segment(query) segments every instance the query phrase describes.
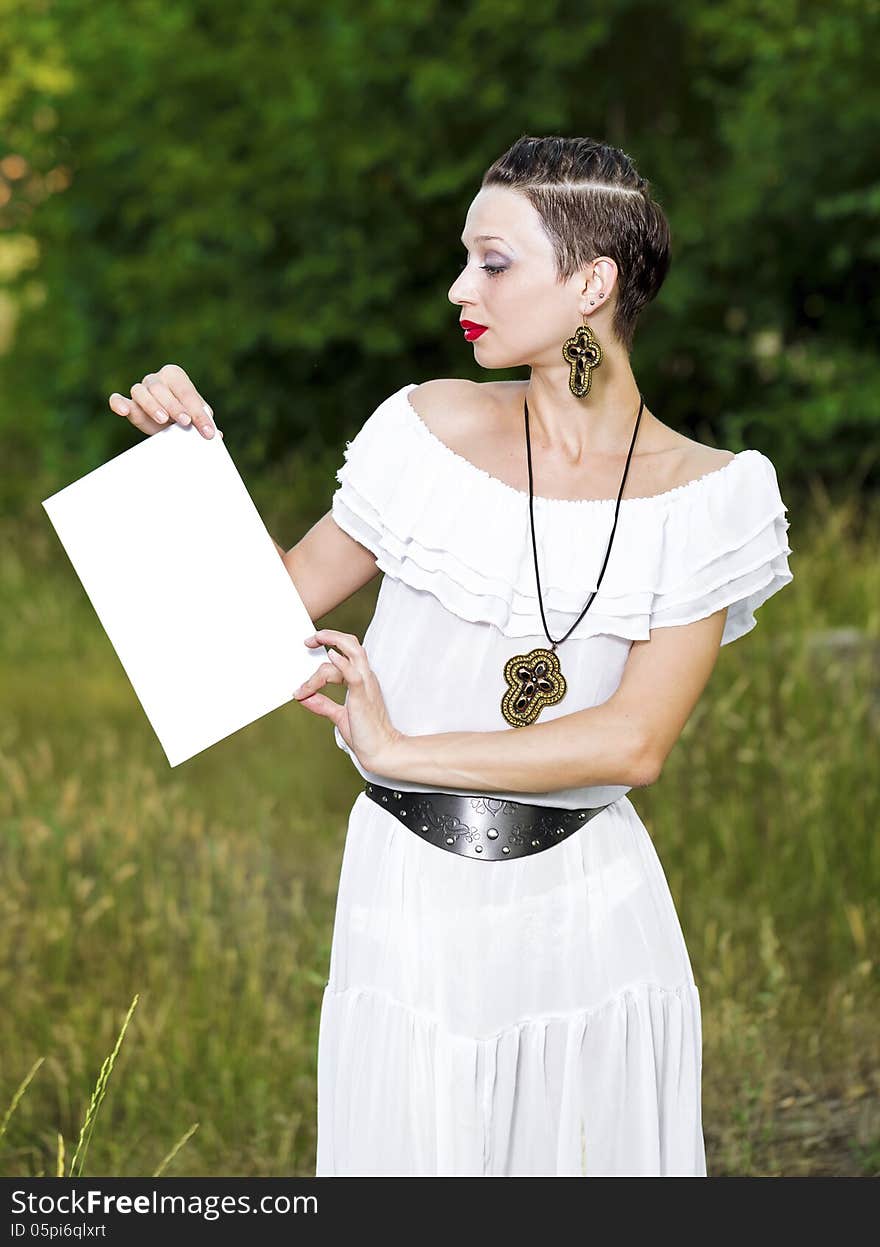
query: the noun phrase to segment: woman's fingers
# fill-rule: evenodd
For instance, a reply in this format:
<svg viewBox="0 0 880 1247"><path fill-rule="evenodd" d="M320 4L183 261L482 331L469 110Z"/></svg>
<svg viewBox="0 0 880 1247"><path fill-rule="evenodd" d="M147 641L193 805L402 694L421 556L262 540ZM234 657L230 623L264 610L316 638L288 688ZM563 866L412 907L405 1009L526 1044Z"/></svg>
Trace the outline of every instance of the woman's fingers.
<svg viewBox="0 0 880 1247"><path fill-rule="evenodd" d="M337 726L341 726L345 719L346 712L344 706L340 705L330 698L320 693L316 693L308 697L299 699L302 704L313 713L328 719Z"/></svg>
<svg viewBox="0 0 880 1247"><path fill-rule="evenodd" d="M215 432L223 439L222 431L215 425L211 408L202 398L184 370L175 364L166 364L156 373L148 373L142 380L131 387L130 398L115 392L109 398L110 408L147 434L152 434L174 422L183 426L194 425L206 439L211 439Z"/></svg>
<svg viewBox="0 0 880 1247"><path fill-rule="evenodd" d="M306 643L321 644L333 644L347 658L356 663L362 658L366 658L366 653L356 636L352 634L347 634L331 629L323 629L316 632Z"/></svg>
<svg viewBox="0 0 880 1247"><path fill-rule="evenodd" d="M131 387L130 394L132 399L147 416L155 423L161 426L167 424L169 418L167 413L145 384L138 382Z"/></svg>
<svg viewBox="0 0 880 1247"><path fill-rule="evenodd" d="M139 403L130 398L115 393L110 396L110 407L118 414L123 416L134 426L146 434L151 435L161 430L164 426L152 419Z"/></svg>
<svg viewBox="0 0 880 1247"><path fill-rule="evenodd" d="M184 369L175 364L166 364L159 371L157 381L170 394L173 401L178 405L179 413L185 413L202 434L209 438L213 436L214 424L212 410L199 393Z"/></svg>
<svg viewBox="0 0 880 1247"><path fill-rule="evenodd" d="M135 384L131 390L131 396L156 424L165 426L172 418L185 427L194 424L202 435L209 439L214 435L213 421L202 411L196 420L190 414L179 398L162 383L155 374L148 374L144 382Z"/></svg>
<svg viewBox="0 0 880 1247"><path fill-rule="evenodd" d="M340 670L331 663L324 663L293 693L297 700L302 700L311 695L328 683L340 684L344 682L344 678Z"/></svg>
<svg viewBox="0 0 880 1247"><path fill-rule="evenodd" d="M156 406L152 413L152 418L164 424L175 421L185 427L192 423L192 418L175 395L162 379L160 374L150 373L145 376L141 384L145 389ZM132 393L134 397L134 387Z"/></svg>
<svg viewBox="0 0 880 1247"><path fill-rule="evenodd" d="M328 646L335 645L336 651L328 649L328 655L342 672L345 680L351 686L357 686L365 681L369 673L369 662L366 652L356 636L329 629L322 629L304 642L309 645L317 645L322 643Z"/></svg>

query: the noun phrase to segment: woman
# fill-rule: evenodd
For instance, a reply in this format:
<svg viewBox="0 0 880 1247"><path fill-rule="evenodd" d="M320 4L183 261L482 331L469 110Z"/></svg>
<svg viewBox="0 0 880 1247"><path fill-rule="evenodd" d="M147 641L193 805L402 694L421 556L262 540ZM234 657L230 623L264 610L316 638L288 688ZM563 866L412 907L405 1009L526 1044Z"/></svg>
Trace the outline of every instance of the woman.
<svg viewBox="0 0 880 1247"><path fill-rule="evenodd" d="M330 512L283 558L313 619L319 618L380 570L385 574L365 640L327 628L314 634L330 657L296 694L304 707L334 723L334 736L366 782L350 813L319 1033L317 1175L706 1175L701 1124L701 1003L674 904L651 838L626 793L655 782L713 670L719 648L755 627L754 610L789 581L786 515L772 463L757 449L733 454L695 443L662 423L646 406L628 363L636 317L660 289L669 265L669 231L663 213L624 151L586 139L521 137L486 173L464 223L466 262L448 294L483 369L529 367L528 381L475 383L448 379L405 385L382 401L346 449ZM181 370L172 368L132 388L129 419L154 432L157 403L202 423L201 400ZM344 706L319 692L327 682L347 685Z"/></svg>

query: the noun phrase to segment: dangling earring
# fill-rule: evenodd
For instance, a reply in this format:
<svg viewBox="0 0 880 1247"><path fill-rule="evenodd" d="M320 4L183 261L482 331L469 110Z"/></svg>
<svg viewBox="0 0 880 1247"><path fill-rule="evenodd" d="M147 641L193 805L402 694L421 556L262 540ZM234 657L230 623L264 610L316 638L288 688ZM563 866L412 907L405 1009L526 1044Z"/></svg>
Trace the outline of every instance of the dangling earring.
<svg viewBox="0 0 880 1247"><path fill-rule="evenodd" d="M578 329L573 336L566 340L562 349L563 358L570 364L569 385L570 391L577 397L586 397L590 392L593 368L601 364L603 357L602 349L587 321L586 312L583 316L584 323Z"/></svg>

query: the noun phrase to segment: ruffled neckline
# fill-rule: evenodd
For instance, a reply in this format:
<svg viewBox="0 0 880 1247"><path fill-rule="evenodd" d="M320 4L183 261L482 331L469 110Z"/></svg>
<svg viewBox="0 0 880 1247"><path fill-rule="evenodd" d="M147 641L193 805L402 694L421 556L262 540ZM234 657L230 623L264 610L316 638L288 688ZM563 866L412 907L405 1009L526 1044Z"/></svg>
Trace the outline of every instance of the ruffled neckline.
<svg viewBox="0 0 880 1247"><path fill-rule="evenodd" d="M488 472L455 451L438 437L427 425L411 403L408 395L419 383L408 383L398 392L402 399L402 406L416 432L441 455L446 456L449 462L455 462L461 470L483 480L489 486L528 505L529 495ZM743 462L746 457L760 455L759 451L748 448L735 453L733 458L721 467L692 480L657 494L621 498L621 509L631 504L664 504L686 493L696 493L710 481L727 473ZM570 499L556 498L535 494L533 498L535 504L542 507L573 508L606 508L616 503L617 498L591 499Z"/></svg>
<svg viewBox="0 0 880 1247"><path fill-rule="evenodd" d="M617 499L536 499L535 534L542 592L539 604L528 512L528 496L459 455L432 433L408 399L413 382L384 399L346 448L332 511L339 526L376 555L377 565L387 576L429 593L461 619L492 624L510 637L541 636L540 608L543 603L551 632L563 634L573 625L577 640L603 632L631 640L649 639L651 627L686 623L729 605L722 645L755 625L751 611L788 579L785 509L772 462L757 449L745 449L720 468L658 494L621 500L619 516L609 509ZM612 517L619 521L610 560L607 551ZM583 615L584 601L592 594L590 609Z"/></svg>

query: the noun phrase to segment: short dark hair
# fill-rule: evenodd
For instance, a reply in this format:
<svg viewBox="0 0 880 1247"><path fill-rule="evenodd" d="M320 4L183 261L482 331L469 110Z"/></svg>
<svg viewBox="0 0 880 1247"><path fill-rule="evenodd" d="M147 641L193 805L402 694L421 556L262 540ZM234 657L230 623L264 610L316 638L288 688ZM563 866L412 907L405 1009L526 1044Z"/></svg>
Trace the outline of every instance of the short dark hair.
<svg viewBox="0 0 880 1247"><path fill-rule="evenodd" d="M601 254L609 255L618 264L618 296L612 326L614 333L629 354L639 313L659 292L670 265L670 229L663 210L650 193L650 183L638 173L631 157L619 148L585 137L522 136L486 170L480 187L503 186L522 193L538 212L555 251L558 281L564 281Z"/></svg>

